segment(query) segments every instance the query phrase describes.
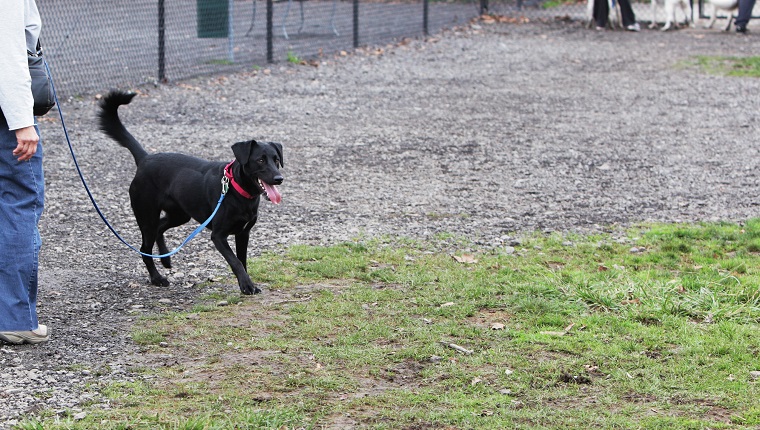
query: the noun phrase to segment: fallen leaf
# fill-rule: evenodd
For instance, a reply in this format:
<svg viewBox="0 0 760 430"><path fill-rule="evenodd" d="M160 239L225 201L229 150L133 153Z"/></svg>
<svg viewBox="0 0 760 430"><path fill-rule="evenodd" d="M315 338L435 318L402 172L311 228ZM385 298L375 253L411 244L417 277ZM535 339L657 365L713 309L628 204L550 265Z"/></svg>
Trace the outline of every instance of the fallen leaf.
<svg viewBox="0 0 760 430"><path fill-rule="evenodd" d="M587 373L597 373L599 369L599 367L595 365L590 365L586 364L588 365L584 365L585 370L586 368Z"/></svg>
<svg viewBox="0 0 760 430"><path fill-rule="evenodd" d="M463 254L460 256L454 256L454 259L458 262L466 264L473 264L478 262L474 255L470 254Z"/></svg>
<svg viewBox="0 0 760 430"><path fill-rule="evenodd" d="M473 378L471 382L471 386L477 385L478 383L482 382L482 379L477 377L475 378Z"/></svg>
<svg viewBox="0 0 760 430"><path fill-rule="evenodd" d="M453 302L447 302L440 305L441 308L446 307L450 307L455 305L455 303Z"/></svg>
<svg viewBox="0 0 760 430"><path fill-rule="evenodd" d="M500 323L494 323L491 325L491 329L494 330L503 330L505 327L505 325Z"/></svg>

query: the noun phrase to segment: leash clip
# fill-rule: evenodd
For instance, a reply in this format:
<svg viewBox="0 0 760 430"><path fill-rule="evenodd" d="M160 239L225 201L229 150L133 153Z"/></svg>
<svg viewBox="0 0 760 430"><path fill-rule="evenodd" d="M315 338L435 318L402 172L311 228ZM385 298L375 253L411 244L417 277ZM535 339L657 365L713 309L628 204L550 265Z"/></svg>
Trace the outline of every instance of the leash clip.
<svg viewBox="0 0 760 430"><path fill-rule="evenodd" d="M222 195L226 195L227 191L228 193L230 181L228 177L226 175L224 176L223 176L221 181L222 185Z"/></svg>

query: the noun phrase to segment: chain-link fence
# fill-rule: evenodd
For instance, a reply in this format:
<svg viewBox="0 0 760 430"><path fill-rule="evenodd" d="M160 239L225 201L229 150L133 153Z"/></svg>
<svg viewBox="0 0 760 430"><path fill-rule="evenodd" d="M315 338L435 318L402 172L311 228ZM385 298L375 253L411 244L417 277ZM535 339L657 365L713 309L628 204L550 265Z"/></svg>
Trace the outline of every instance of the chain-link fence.
<svg viewBox="0 0 760 430"><path fill-rule="evenodd" d="M165 80L174 81L203 74L250 70L271 63L330 55L359 46L379 45L406 37L418 37L465 23L480 14L485 0L427 1L287 0L37 0L43 21L42 41L45 53L52 68L58 92L66 96L90 93L112 87L127 87ZM489 12L517 16L527 14L583 16L585 6L576 4L550 8L542 7L533 0L491 0L487 5Z"/></svg>
<svg viewBox="0 0 760 430"><path fill-rule="evenodd" d="M89 93L112 87L128 87L167 80L175 81L204 74L249 70L275 62L314 58L361 46L380 45L406 37L418 37L466 23L486 11L497 16L528 19L555 18L586 19L586 1L580 0L265 0L37 0L43 21L42 41L45 53L51 65L59 94L67 96ZM651 20L649 4L635 3L637 18Z"/></svg>

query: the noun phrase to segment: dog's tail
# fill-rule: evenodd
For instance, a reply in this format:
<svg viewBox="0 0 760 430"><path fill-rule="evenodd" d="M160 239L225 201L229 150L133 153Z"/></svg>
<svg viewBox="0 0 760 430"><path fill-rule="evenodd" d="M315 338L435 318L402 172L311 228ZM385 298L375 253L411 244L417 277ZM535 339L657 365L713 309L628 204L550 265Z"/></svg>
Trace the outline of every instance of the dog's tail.
<svg viewBox="0 0 760 430"><path fill-rule="evenodd" d="M139 166L141 160L148 154L142 146L129 132L124 126L119 118L118 111L119 106L129 104L132 99L136 94L119 91L112 91L100 100L99 104L101 109L99 113L100 127L107 135L129 150L132 154L136 162Z"/></svg>

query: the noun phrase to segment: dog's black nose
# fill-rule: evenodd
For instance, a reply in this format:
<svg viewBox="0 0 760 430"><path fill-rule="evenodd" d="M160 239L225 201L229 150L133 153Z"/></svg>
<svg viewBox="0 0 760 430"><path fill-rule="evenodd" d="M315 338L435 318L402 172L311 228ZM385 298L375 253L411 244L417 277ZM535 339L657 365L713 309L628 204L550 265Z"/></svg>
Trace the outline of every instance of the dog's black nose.
<svg viewBox="0 0 760 430"><path fill-rule="evenodd" d="M284 180L283 176L279 175L278 175L273 178L273 184L276 185L280 185L283 181Z"/></svg>

